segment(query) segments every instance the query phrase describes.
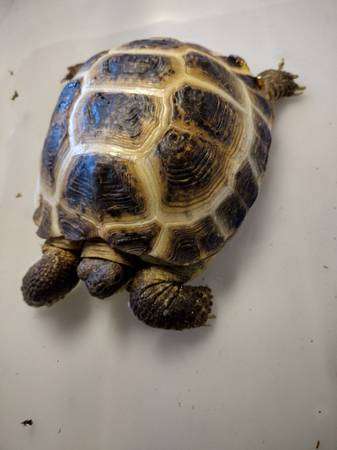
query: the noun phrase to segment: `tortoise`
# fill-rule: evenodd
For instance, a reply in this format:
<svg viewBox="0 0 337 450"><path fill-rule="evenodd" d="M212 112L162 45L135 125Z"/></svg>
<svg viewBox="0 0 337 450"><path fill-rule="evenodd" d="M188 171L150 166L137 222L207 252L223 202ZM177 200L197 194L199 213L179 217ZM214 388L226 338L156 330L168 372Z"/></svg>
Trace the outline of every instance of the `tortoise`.
<svg viewBox="0 0 337 450"><path fill-rule="evenodd" d="M68 68L64 86L54 111L42 152L37 208L34 215L38 237L45 239L41 259L30 268L22 280L23 299L31 306L50 305L62 298L82 279L93 297L106 298L124 286L130 294L130 308L140 320L153 327L179 330L204 325L210 316L213 295L208 287L185 285L224 245L240 226L257 197L268 159L274 103L282 97L300 94L304 88L296 84L294 75L283 70L283 61L276 70L271 69L254 76L243 58L234 55L222 56L203 47L169 38L152 38L133 41L112 50L98 53L85 62Z"/></svg>

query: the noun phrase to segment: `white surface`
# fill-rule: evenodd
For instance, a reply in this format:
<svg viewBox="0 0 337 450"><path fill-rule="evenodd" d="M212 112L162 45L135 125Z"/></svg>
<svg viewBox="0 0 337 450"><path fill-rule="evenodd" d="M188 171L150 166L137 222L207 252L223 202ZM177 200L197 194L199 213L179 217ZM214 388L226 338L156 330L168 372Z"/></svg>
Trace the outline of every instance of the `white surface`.
<svg viewBox="0 0 337 450"><path fill-rule="evenodd" d="M185 1L158 2L154 0L131 2L124 1L20 1L0 0L1 101L0 106L1 180L0 427L0 450L7 450L256 450L299 450L314 449L319 439L321 450L337 450L337 312L336 253L337 245L336 26L336 1ZM21 278L29 265L39 257L39 243L32 220L33 195L41 147L66 66L84 59L95 52L128 40L148 35L169 35L199 43L226 54L237 53L244 57L256 72L276 65L282 55L286 60L286 68L301 75L300 81L308 86L304 96L284 101L277 110L270 161L262 192L240 231L198 280L212 286L216 301L216 318L210 327L183 333L154 330L136 321L127 308L127 294L123 293L105 302L91 299L81 285L66 300L47 310L32 310L22 302L19 289ZM19 423L26 418L34 419L34 426L26 429ZM9 100L15 89L20 95L15 101Z"/></svg>

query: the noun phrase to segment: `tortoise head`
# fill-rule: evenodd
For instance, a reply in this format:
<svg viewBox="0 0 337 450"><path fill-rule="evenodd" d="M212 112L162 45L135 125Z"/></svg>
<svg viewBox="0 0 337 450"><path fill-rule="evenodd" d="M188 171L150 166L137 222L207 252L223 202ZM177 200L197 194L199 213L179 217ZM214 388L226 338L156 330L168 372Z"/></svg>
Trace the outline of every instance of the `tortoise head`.
<svg viewBox="0 0 337 450"><path fill-rule="evenodd" d="M236 55L230 55L226 57L226 62L231 66L240 70L241 72L245 74L249 74L250 72L249 66L248 65L245 60L241 57Z"/></svg>

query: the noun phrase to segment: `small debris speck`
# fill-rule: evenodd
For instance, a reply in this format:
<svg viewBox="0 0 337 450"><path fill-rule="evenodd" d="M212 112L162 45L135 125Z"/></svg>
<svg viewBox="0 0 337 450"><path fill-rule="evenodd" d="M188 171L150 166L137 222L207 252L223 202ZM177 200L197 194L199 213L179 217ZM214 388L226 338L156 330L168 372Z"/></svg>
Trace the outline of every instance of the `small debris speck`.
<svg viewBox="0 0 337 450"><path fill-rule="evenodd" d="M192 405L191 409L194 410L195 410L195 405Z"/></svg>
<svg viewBox="0 0 337 450"><path fill-rule="evenodd" d="M310 339L310 343L313 343L315 341L312 339Z"/></svg>
<svg viewBox="0 0 337 450"><path fill-rule="evenodd" d="M12 77L14 75L14 71L13 70L9 70L9 73Z"/></svg>
<svg viewBox="0 0 337 450"><path fill-rule="evenodd" d="M26 427L27 426L32 426L33 424L33 420L31 419L26 419L20 423L22 424L22 425Z"/></svg>
<svg viewBox="0 0 337 450"><path fill-rule="evenodd" d="M318 440L316 444L316 447L314 448L319 449L320 445L320 441Z"/></svg>
<svg viewBox="0 0 337 450"><path fill-rule="evenodd" d="M322 410L318 410L318 414L322 414Z"/></svg>
<svg viewBox="0 0 337 450"><path fill-rule="evenodd" d="M182 402L180 401L178 401L178 406L181 407L182 407Z"/></svg>
<svg viewBox="0 0 337 450"><path fill-rule="evenodd" d="M323 265L323 268L328 269L329 267L327 265Z"/></svg>
<svg viewBox="0 0 337 450"><path fill-rule="evenodd" d="M61 432L61 427L59 427L58 432L59 435Z"/></svg>
<svg viewBox="0 0 337 450"><path fill-rule="evenodd" d="M17 91L15 89L13 96L12 94L11 100L14 101L18 96L19 98L19 95Z"/></svg>
<svg viewBox="0 0 337 450"><path fill-rule="evenodd" d="M16 198L21 198L22 197L22 193L18 192L16 195Z"/></svg>

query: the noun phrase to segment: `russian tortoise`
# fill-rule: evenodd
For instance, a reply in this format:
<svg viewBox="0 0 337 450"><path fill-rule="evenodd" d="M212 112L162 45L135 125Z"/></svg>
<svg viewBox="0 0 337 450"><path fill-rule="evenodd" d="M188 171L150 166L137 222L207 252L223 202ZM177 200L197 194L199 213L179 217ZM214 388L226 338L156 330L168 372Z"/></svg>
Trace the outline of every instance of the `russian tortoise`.
<svg viewBox="0 0 337 450"><path fill-rule="evenodd" d="M45 239L42 258L29 269L23 280L22 290L25 301L32 306L50 305L65 296L82 278L93 297L106 298L125 285L130 293L130 307L138 318L153 327L180 329L202 326L207 321L212 305L210 288L201 286L185 286L186 282L216 254L239 227L256 198L266 166L271 139L270 131L273 118L273 105L280 97L300 94L304 88L295 83L296 76L282 70L283 64L276 70L267 70L253 77L244 59L234 56L221 56L200 46L165 38L136 40L112 50L99 53L84 63L71 66L54 112L43 148L39 186L39 204L34 215L38 236Z"/></svg>

